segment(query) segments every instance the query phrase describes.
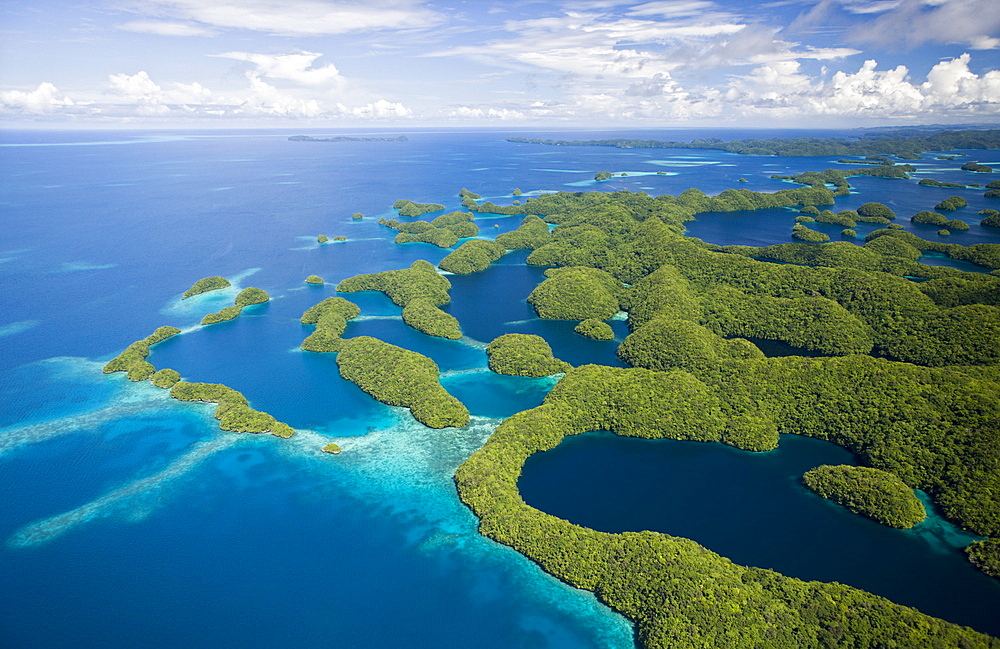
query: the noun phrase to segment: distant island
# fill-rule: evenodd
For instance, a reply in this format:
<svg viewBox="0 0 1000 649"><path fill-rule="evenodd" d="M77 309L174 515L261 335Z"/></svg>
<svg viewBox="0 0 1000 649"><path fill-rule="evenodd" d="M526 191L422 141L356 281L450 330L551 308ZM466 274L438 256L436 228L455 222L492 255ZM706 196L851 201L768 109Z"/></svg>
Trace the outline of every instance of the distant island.
<svg viewBox="0 0 1000 649"><path fill-rule="evenodd" d="M342 136L337 136L329 138L320 138L303 135L297 135L288 137L288 141L307 142L393 142L397 141L400 142L409 141L405 134L397 137L364 137Z"/></svg>
<svg viewBox="0 0 1000 649"><path fill-rule="evenodd" d="M620 148L675 148L719 150L746 155L768 155L797 157L808 156L854 156L893 155L902 159L920 159L920 154L930 151L951 151L957 149L1000 149L1000 130L966 130L962 131L943 131L938 133L917 135L895 134L882 136L868 135L856 139L842 138L817 138L813 137L754 139L725 141L720 138L695 139L690 142L630 139L574 140L573 141L518 137L507 137L507 142L564 146L610 146ZM853 161L871 164L873 161Z"/></svg>

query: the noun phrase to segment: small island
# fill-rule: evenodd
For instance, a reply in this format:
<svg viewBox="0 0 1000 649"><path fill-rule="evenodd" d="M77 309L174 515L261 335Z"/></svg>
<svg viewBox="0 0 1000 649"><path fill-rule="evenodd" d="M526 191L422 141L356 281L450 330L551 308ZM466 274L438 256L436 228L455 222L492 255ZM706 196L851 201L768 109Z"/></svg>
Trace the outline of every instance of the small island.
<svg viewBox="0 0 1000 649"><path fill-rule="evenodd" d="M306 283L314 285L321 285L325 283L323 279L316 275L309 275L305 280Z"/></svg>
<svg viewBox="0 0 1000 649"><path fill-rule="evenodd" d="M484 270L493 262L501 258L508 250L497 242L478 239L474 239L465 242L439 262L438 267L444 271L457 274L467 274Z"/></svg>
<svg viewBox="0 0 1000 649"><path fill-rule="evenodd" d="M323 452L333 454L341 454L341 447L337 444L331 442L322 447L321 450Z"/></svg>
<svg viewBox="0 0 1000 649"><path fill-rule="evenodd" d="M239 392L223 384L193 383L179 381L171 388L170 397L184 401L214 402L218 404L213 415L220 421L220 428L228 431L258 433L268 432L278 437L287 438L294 434L294 429L267 413L250 408L248 400Z"/></svg>
<svg viewBox="0 0 1000 649"><path fill-rule="evenodd" d="M574 329L575 332L586 337L598 340L612 340L614 337L614 332L610 325L600 320L591 318L581 321Z"/></svg>
<svg viewBox="0 0 1000 649"><path fill-rule="evenodd" d="M186 299L198 294L231 286L231 283L223 277L219 276L211 276L199 280L183 294L182 299Z"/></svg>
<svg viewBox="0 0 1000 649"><path fill-rule="evenodd" d="M968 205L967 201L963 198L958 196L953 196L939 202L935 207L935 209L949 211L953 211Z"/></svg>
<svg viewBox="0 0 1000 649"><path fill-rule="evenodd" d="M130 381L137 382L146 380L152 377L156 371L154 366L146 360L150 352L150 346L181 333L179 328L168 326L163 326L156 329L153 333L144 339L132 343L122 352L106 364L102 370L106 374L124 371Z"/></svg>
<svg viewBox="0 0 1000 649"><path fill-rule="evenodd" d="M355 383L364 391L382 403L409 408L416 420L430 428L462 427L469 423L469 413L463 404L445 390L440 383L438 366L430 358L371 337L363 336L345 340L336 360L342 377Z"/></svg>
<svg viewBox="0 0 1000 649"><path fill-rule="evenodd" d="M405 199L399 199L393 205L393 209L399 210L399 215L409 217L419 216L424 214L443 210L445 205L429 203L418 203Z"/></svg>
<svg viewBox="0 0 1000 649"><path fill-rule="evenodd" d="M908 529L924 520L926 513L923 505L908 485L895 474L874 468L845 465L823 465L806 472L803 476L803 482L807 487L821 496L842 505L851 511L892 527Z"/></svg>
<svg viewBox="0 0 1000 649"><path fill-rule="evenodd" d="M270 300L270 296L264 291L255 287L248 287L239 293L235 300L235 305L227 307L218 312L207 314L201 321L201 325L209 325L234 319L240 315L244 307L267 302Z"/></svg>
<svg viewBox="0 0 1000 649"><path fill-rule="evenodd" d="M328 243L329 239L327 235L322 234L317 237L317 241L319 244L323 244Z"/></svg>
<svg viewBox="0 0 1000 649"><path fill-rule="evenodd" d="M518 376L541 377L569 371L573 366L554 357L550 345L540 335L511 333L502 335L490 342L487 348L490 369L499 374Z"/></svg>

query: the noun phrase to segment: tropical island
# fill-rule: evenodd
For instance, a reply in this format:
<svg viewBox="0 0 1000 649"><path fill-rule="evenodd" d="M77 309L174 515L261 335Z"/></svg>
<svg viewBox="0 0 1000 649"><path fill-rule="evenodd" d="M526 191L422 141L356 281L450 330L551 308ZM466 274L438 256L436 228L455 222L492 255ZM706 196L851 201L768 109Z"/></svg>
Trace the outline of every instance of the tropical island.
<svg viewBox="0 0 1000 649"><path fill-rule="evenodd" d="M519 137L507 137L506 141L514 143L550 145L555 146L607 146L621 148L675 148L719 150L745 155L810 156L850 156L893 155L902 159L920 159L920 154L930 151L949 151L957 149L1000 149L1000 130L971 130L967 131L944 131L929 135L903 131L881 135L862 135L855 139L843 138L774 138L725 141L720 138L697 139L687 142L629 139L577 140L559 140ZM975 171L991 170L987 169L969 169Z"/></svg>
<svg viewBox="0 0 1000 649"><path fill-rule="evenodd" d="M806 486L821 496L842 505L851 511L862 515L889 526L904 529L910 528L924 520L926 515L923 505L910 488L895 474L874 468L845 465L834 466L822 465L803 474L803 481Z"/></svg>
<svg viewBox="0 0 1000 649"><path fill-rule="evenodd" d="M183 294L182 299L188 298L198 294L231 286L231 283L223 277L219 276L211 276L199 280Z"/></svg>
<svg viewBox="0 0 1000 649"><path fill-rule="evenodd" d="M201 325L208 325L230 320L234 319L240 315L244 307L267 302L270 300L270 296L264 291L255 287L249 287L244 289L236 296L234 305L225 308L218 312L207 314L201 321Z"/></svg>

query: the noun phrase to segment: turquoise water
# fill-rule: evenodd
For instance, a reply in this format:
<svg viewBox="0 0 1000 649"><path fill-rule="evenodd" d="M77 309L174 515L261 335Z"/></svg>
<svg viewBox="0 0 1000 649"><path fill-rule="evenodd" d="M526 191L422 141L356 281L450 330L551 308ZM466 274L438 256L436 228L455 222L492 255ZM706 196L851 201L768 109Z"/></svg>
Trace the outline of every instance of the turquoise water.
<svg viewBox="0 0 1000 649"><path fill-rule="evenodd" d="M333 294L337 281L355 274L400 268L419 258L437 263L448 251L424 244L393 245L394 232L376 224L398 197L459 208L458 190L464 186L502 205L516 186L529 195L558 190L632 190L675 195L694 185L712 194L735 186L771 191L788 186L767 176L830 166L829 160L742 157L710 152L544 147L506 143L503 137L532 133L412 131L408 142L288 143L291 132L145 133L0 132L0 203L5 225L0 256L0 540L0 646L20 647L329 647L632 647L632 627L587 594L557 583L519 555L478 536L475 520L455 495L451 474L506 415L540 404L553 380L495 376L486 370L485 344L504 332L542 334L565 361L617 365L616 341L591 341L572 332L573 323L538 320L524 299L543 278L541 269L524 266L525 252L512 253L481 274L453 277L451 311L466 333L460 341L435 340L403 325L399 309L379 293L345 294L364 309L345 335L373 335L428 355L441 367L443 384L470 407L474 421L464 429L429 430L404 411L379 404L339 377L334 357L298 350L309 329L297 321L304 309ZM226 383L299 431L291 440L221 432L208 405L175 402L159 389L99 372L105 361L161 324L177 326L185 333L158 345L149 359L158 367L173 367L189 380ZM263 287L273 299L230 322L198 328L201 317L226 305L243 286ZM760 243L787 242L794 213L783 212L744 224ZM201 276L228 276L235 288L182 301L180 294ZM476 217L486 237L517 228L520 217ZM690 132L564 134L575 137L706 137L714 133ZM599 185L591 180L599 170L631 173ZM332 439L345 449L336 458L317 450ZM315 272L328 283L306 287L302 279ZM841 200L846 207L875 198L860 194ZM614 320L617 341L628 333L624 320ZM967 241L992 235L974 224ZM318 246L320 233L348 242ZM873 184L872 197L892 190ZM969 192L969 211L981 209ZM715 217L689 224L693 231Z"/></svg>

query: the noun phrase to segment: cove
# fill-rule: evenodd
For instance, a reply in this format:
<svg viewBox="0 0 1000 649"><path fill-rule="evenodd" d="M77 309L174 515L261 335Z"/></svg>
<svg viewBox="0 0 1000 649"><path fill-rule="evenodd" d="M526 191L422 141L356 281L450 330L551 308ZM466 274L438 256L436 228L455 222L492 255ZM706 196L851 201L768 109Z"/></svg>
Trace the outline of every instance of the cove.
<svg viewBox="0 0 1000 649"><path fill-rule="evenodd" d="M910 531L891 529L854 514L810 492L800 482L801 473L821 464L855 464L852 453L831 443L793 435L782 435L778 449L765 453L746 452L718 443L627 438L604 432L593 432L566 438L556 448L528 457L518 485L526 504L577 524L610 533L649 530L690 538L737 563L771 569L804 580L835 581L863 589L938 617L996 635L1000 632L1000 584L977 571L952 544L965 545L971 538L958 541L941 533L950 527L934 515Z"/></svg>

